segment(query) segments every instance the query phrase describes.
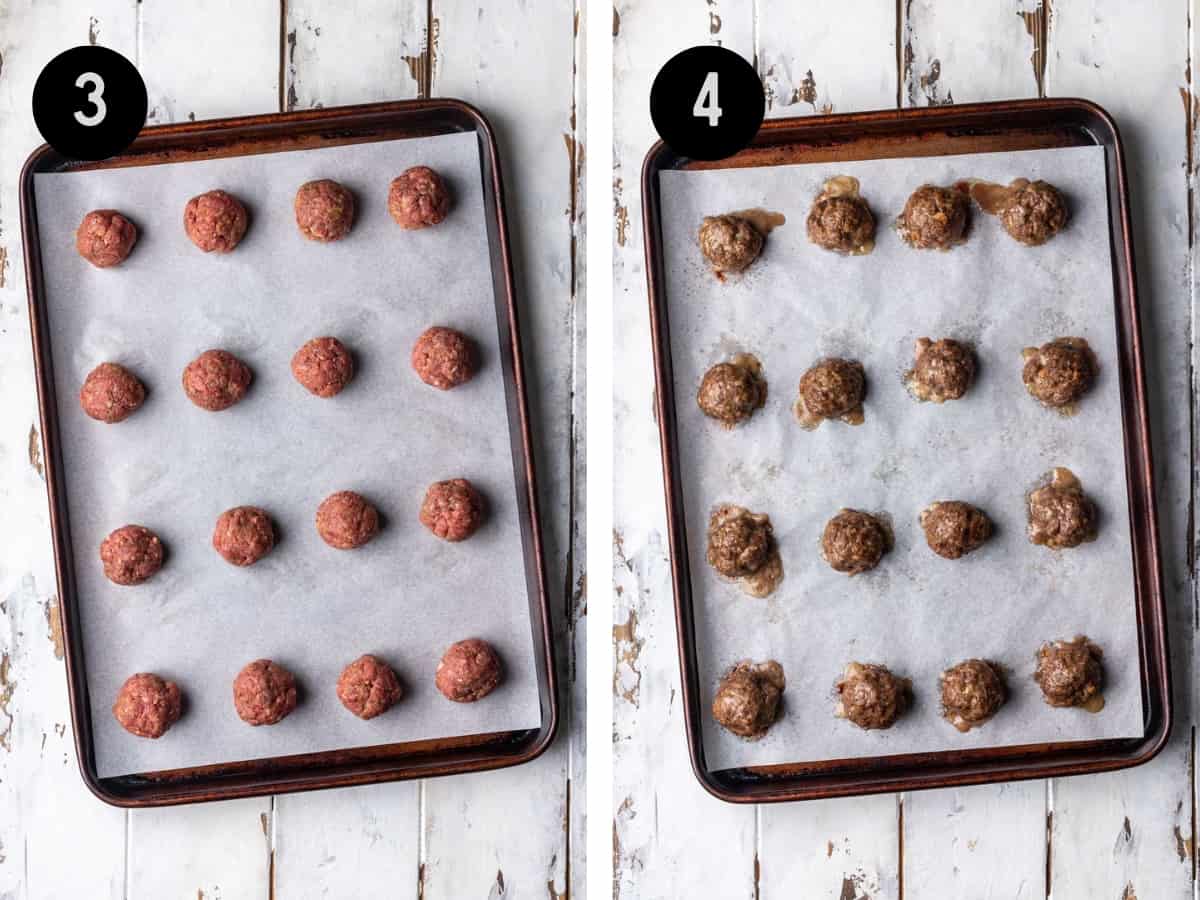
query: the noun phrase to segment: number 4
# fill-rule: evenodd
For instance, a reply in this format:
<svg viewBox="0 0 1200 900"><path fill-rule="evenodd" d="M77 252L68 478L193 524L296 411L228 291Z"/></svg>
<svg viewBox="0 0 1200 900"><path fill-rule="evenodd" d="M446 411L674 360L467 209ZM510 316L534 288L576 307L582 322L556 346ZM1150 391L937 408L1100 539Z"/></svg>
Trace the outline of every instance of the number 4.
<svg viewBox="0 0 1200 900"><path fill-rule="evenodd" d="M718 72L708 72L693 107L693 116L700 118L707 118L709 127L717 127L722 113L719 103L718 94Z"/></svg>

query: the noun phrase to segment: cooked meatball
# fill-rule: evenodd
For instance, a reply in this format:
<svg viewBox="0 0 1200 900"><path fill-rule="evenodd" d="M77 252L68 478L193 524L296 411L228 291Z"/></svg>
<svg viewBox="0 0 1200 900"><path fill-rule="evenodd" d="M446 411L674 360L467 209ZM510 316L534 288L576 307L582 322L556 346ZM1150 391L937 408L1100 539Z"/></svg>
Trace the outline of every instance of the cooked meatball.
<svg viewBox="0 0 1200 900"><path fill-rule="evenodd" d="M882 520L870 514L852 509L843 509L826 524L821 541L822 556L834 570L854 576L873 569L878 565L884 554L891 549L891 532Z"/></svg>
<svg viewBox="0 0 1200 900"><path fill-rule="evenodd" d="M1055 187L1044 181L1037 180L1013 190L998 215L1005 230L1017 241L1028 246L1039 246L1061 231L1068 221L1068 210L1064 197Z"/></svg>
<svg viewBox="0 0 1200 900"><path fill-rule="evenodd" d="M407 169L391 182L388 198L388 210L395 221L405 230L415 230L438 224L446 218L450 207L450 195L446 184L437 172L427 166L418 166Z"/></svg>
<svg viewBox="0 0 1200 900"><path fill-rule="evenodd" d="M982 546L992 535L992 523L983 511L970 504L960 501L940 501L932 504L920 513L919 522L924 531L928 545L933 552L946 559L958 559Z"/></svg>
<svg viewBox="0 0 1200 900"><path fill-rule="evenodd" d="M923 185L911 194L897 223L898 233L905 242L916 249L938 249L945 250L964 241L968 225L969 207L968 196L961 191L932 185Z"/></svg>
<svg viewBox="0 0 1200 900"><path fill-rule="evenodd" d="M744 738L757 739L763 737L777 718L781 697L785 687L785 679L782 667L778 662L771 660L764 663L740 662L731 668L721 680L711 707L714 719L729 731Z"/></svg>
<svg viewBox="0 0 1200 900"><path fill-rule="evenodd" d="M457 702L473 702L481 699L493 691L501 681L503 673L500 659L493 647L485 641L477 638L470 638L455 643L447 649L437 667L435 678L436 687L447 699Z"/></svg>
<svg viewBox="0 0 1200 900"><path fill-rule="evenodd" d="M1055 550L1075 547L1096 537L1097 513L1094 503L1083 493L1081 485L1068 470L1058 469L1051 483L1034 490L1029 497L1029 511L1028 534L1031 543L1046 546Z"/></svg>
<svg viewBox="0 0 1200 900"><path fill-rule="evenodd" d="M106 268L118 265L128 257L136 242L138 234L136 226L118 211L110 209L101 209L87 212L76 232L76 247L79 255L98 268Z"/></svg>
<svg viewBox="0 0 1200 900"><path fill-rule="evenodd" d="M239 717L248 724L255 726L276 724L296 708L298 696L295 678L286 668L269 659L260 659L246 665L236 677L233 683L234 704Z"/></svg>
<svg viewBox="0 0 1200 900"><path fill-rule="evenodd" d="M131 524L120 527L109 534L101 544L99 553L106 577L115 584L129 586L143 583L160 570L164 559L163 545L156 534L143 526Z"/></svg>
<svg viewBox="0 0 1200 900"><path fill-rule="evenodd" d="M966 732L972 727L983 724L995 714L1007 699L1006 689L999 669L990 662L979 659L968 659L944 671L940 676L943 716L961 731Z"/></svg>
<svg viewBox="0 0 1200 900"><path fill-rule="evenodd" d="M938 403L961 398L972 385L976 372L975 355L969 346L952 339L940 339L932 342L927 338L917 339L914 367L907 377L907 382L914 395L920 400Z"/></svg>
<svg viewBox="0 0 1200 900"><path fill-rule="evenodd" d="M225 511L218 518L212 538L213 547L227 562L240 567L252 565L270 552L274 548L275 536L273 524L268 514L261 508L250 506L240 506Z"/></svg>
<svg viewBox="0 0 1200 900"><path fill-rule="evenodd" d="M839 699L835 714L865 729L887 729L909 708L911 687L907 679L898 678L885 667L879 665L851 662L846 668L842 677L835 686Z"/></svg>
<svg viewBox="0 0 1200 900"><path fill-rule="evenodd" d="M741 507L732 505L721 505L710 515L706 553L708 562L717 572L728 577L739 577L752 575L764 567L770 557L774 542L773 531L769 518L764 514L755 514Z"/></svg>
<svg viewBox="0 0 1200 900"><path fill-rule="evenodd" d="M317 531L329 546L339 549L352 549L364 545L379 532L379 520L377 510L360 495L352 491L340 491L329 496L319 505L315 518Z"/></svg>
<svg viewBox="0 0 1200 900"><path fill-rule="evenodd" d="M800 380L796 412L798 419L807 427L814 427L823 420L839 418L851 424L857 424L862 421L862 406L866 391L865 371L858 361L839 358L828 358L820 361L805 372Z"/></svg>
<svg viewBox="0 0 1200 900"><path fill-rule="evenodd" d="M385 712L402 698L402 689L396 674L391 667L374 655L366 654L353 661L342 672L337 683L337 696L346 708L361 719L368 720Z"/></svg>
<svg viewBox="0 0 1200 900"><path fill-rule="evenodd" d="M310 240L321 242L338 241L350 231L355 215L355 201L350 191L338 182L326 178L305 183L297 191L294 202L294 209L297 225L302 235Z"/></svg>
<svg viewBox="0 0 1200 900"><path fill-rule="evenodd" d="M235 249L247 230L248 218L246 208L239 199L223 190L212 190L189 199L184 212L184 224L186 233L196 246L204 252L228 253Z"/></svg>
<svg viewBox="0 0 1200 900"><path fill-rule="evenodd" d="M856 194L841 194L819 198L815 201L807 219L807 233L810 241L827 250L845 254L856 254L865 252L873 243L876 225L875 220L865 200Z"/></svg>
<svg viewBox="0 0 1200 900"><path fill-rule="evenodd" d="M211 411L221 411L234 405L244 397L252 380L251 370L233 354L221 349L212 349L204 352L186 366L181 380L186 394L196 406Z"/></svg>
<svg viewBox="0 0 1200 900"><path fill-rule="evenodd" d="M1034 679L1040 686L1047 704L1057 707L1096 705L1103 685L1102 650L1083 636L1078 636L1072 641L1057 640L1043 644L1038 653Z"/></svg>
<svg viewBox="0 0 1200 900"><path fill-rule="evenodd" d="M1028 392L1045 405L1052 408L1062 408L1078 400L1092 385L1098 373L1097 360L1087 341L1081 338L1068 337L1055 339L1039 348L1027 348L1023 351L1024 363L1022 378Z"/></svg>
<svg viewBox="0 0 1200 900"><path fill-rule="evenodd" d="M138 737L157 739L167 732L172 725L180 719L182 711L182 696L177 684L152 673L138 673L129 677L122 685L112 708L113 715L126 731Z"/></svg>
<svg viewBox="0 0 1200 900"><path fill-rule="evenodd" d="M354 374L354 363L351 354L337 338L327 336L314 338L305 343L292 357L291 369L295 379L309 391L319 397L328 398L340 393L352 379Z"/></svg>
<svg viewBox="0 0 1200 900"><path fill-rule="evenodd" d="M750 361L735 360L714 365L704 375L697 396L697 402L703 413L729 427L744 421L765 404L767 389L766 383Z"/></svg>
<svg viewBox="0 0 1200 900"><path fill-rule="evenodd" d="M714 271L719 274L730 272L735 273L742 272L752 264L761 252L764 244L764 236L748 219L734 215L721 215L704 218L699 233L700 250Z"/></svg>
<svg viewBox="0 0 1200 900"><path fill-rule="evenodd" d="M435 326L428 329L420 335L414 345L411 356L411 365L422 381L431 386L443 390L448 390L463 384L472 379L480 367L477 349L473 341L462 333L447 327Z"/></svg>
<svg viewBox="0 0 1200 900"><path fill-rule="evenodd" d="M131 372L116 363L104 362L95 367L87 376L80 390L80 405L84 412L93 419L110 424L122 421L134 413L143 404L146 394L144 386Z"/></svg>
<svg viewBox="0 0 1200 900"><path fill-rule="evenodd" d="M419 515L420 522L438 537L451 542L463 541L472 536L482 524L486 512L484 499L468 479L456 478L434 483L427 490Z"/></svg>

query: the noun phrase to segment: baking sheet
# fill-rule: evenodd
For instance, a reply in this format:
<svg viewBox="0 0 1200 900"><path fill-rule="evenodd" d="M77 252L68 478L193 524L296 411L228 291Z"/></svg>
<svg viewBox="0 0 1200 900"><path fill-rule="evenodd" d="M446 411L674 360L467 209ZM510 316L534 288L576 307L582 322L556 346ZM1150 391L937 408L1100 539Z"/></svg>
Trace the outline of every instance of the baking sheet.
<svg viewBox="0 0 1200 900"><path fill-rule="evenodd" d="M703 713L704 745L709 769L999 746L1142 736L1143 722L1115 331L1103 148L1089 147L912 159L896 159L660 174L667 296ZM891 228L909 193L921 184L979 178L1007 184L1015 177L1044 178L1064 191L1073 213L1069 228L1042 248L1023 248L975 206L969 242L947 253L910 250ZM770 514L783 559L785 579L772 597L756 600L709 569L704 552L708 515L722 501ZM1071 468L1100 509L1100 536L1092 543L1057 553L1027 542L1026 492L1056 465ZM781 661L787 677L782 716L761 741L744 741L714 724L708 711L720 676L744 658ZM1027 394L1021 380L1021 349L1065 335L1085 337L1100 358L1101 374L1072 417L1046 410ZM1098 714L1047 707L1032 676L1040 642L1085 633L1105 649L1105 708ZM876 248L866 257L841 257L808 243L804 220L825 179L840 174L856 176L879 224ZM798 426L791 409L802 372L829 354L857 358L866 366L868 390L862 427L827 421L811 433ZM882 663L913 680L914 706L891 730L867 732L833 716L836 680L850 660ZM744 275L717 281L698 252L697 231L703 216L755 208L783 213L788 221L769 235L763 255ZM968 656L994 660L1006 667L1010 700L990 723L962 735L940 716L939 672ZM733 432L706 418L695 405L695 391L709 365L749 351L761 359L770 390L765 408ZM964 399L939 405L914 401L903 384L917 337L956 337L974 343L979 364L976 384ZM835 572L818 555L824 523L844 506L889 514L896 546L875 571L851 578ZM916 518L923 507L941 499L964 499L988 511L997 532L986 546L958 562L944 560L929 551Z"/></svg>
<svg viewBox="0 0 1200 900"><path fill-rule="evenodd" d="M539 727L540 709L476 135L467 133L235 158L35 177L65 476L98 772L100 777L352 747ZM128 736L112 718L110 707L123 679L140 670L176 679L186 694L185 717L158 742ZM302 692L297 710L276 726L253 728L240 722L232 705L231 682L245 662L270 657L294 671ZM471 334L481 346L482 368L477 378L450 393L428 388L409 369L409 351L419 332L437 323ZM480 703L451 704L433 686L435 666L447 645L472 635L494 643L507 669L504 685ZM432 537L416 518L428 483L456 476L469 477L487 497L491 512L487 525L466 543L450 544ZM436 228L403 233L385 208L390 179L415 164L432 164L446 177L455 198L452 214ZM230 255L202 254L185 236L181 217L187 198L215 187L226 188L248 204L251 228ZM193 406L179 386L183 366L209 347L225 347L248 363L256 379L243 402L213 414ZM321 176L339 180L355 193L359 215L348 238L326 246L305 240L295 227L292 200L299 184ZM98 545L112 529L132 521L158 532L168 550L164 570L142 586L119 587L103 578ZM78 389L90 368L106 359L131 367L147 386L147 404L129 420L111 427L89 420L78 407ZM242 504L262 505L276 522L280 541L269 556L245 570L226 564L210 546L213 525L223 509ZM344 665L370 651L394 665L406 692L389 713L364 723L337 701L335 683ZM328 548L312 524L320 500L340 489L357 490L377 505L385 526L376 540L354 552ZM358 374L334 400L313 397L291 377L290 357L305 340L326 333L340 337L355 356ZM139 243L122 267L99 271L75 255L73 233L86 210L108 207L122 209L139 226Z"/></svg>

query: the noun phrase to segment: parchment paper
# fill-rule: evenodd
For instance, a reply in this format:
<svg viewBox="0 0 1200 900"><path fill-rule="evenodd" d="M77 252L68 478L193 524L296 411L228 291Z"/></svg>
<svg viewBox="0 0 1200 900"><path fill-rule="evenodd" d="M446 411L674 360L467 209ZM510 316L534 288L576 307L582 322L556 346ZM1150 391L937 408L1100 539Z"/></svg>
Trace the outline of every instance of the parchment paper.
<svg viewBox="0 0 1200 900"><path fill-rule="evenodd" d="M661 178L668 298L691 575L696 607L707 760L710 769L1027 743L1139 736L1143 731L1102 149L1084 148L699 172L665 172ZM909 250L891 228L909 193L921 184L980 178L1005 183L1020 176L1047 179L1065 192L1073 214L1069 228L1040 249L1020 246L977 207L969 242L947 253ZM770 514L782 554L786 578L770 599L753 599L709 569L704 552L708 513L723 501ZM782 662L787 678L783 716L760 742L745 742L715 725L707 711L722 673L743 658ZM1056 465L1071 468L1101 510L1097 541L1058 553L1027 542L1026 492ZM1031 676L1040 642L1085 633L1105 649L1106 705L1100 714L1046 707ZM1061 336L1084 336L1099 356L1101 375L1072 417L1046 410L1025 392L1020 350ZM849 258L822 251L806 239L805 218L823 182L838 173L856 176L880 226L873 254ZM834 683L850 660L883 663L914 682L915 707L890 730L867 732L834 717ZM862 427L827 421L812 433L799 427L791 411L802 372L828 354L858 358L866 367L868 391ZM788 221L770 234L763 256L742 276L718 283L699 254L697 232L702 216L759 207L783 213ZM991 659L1007 667L1010 701L991 722L962 735L940 716L939 672L969 656ZM707 367L742 351L760 357L770 386L766 408L731 432L702 416L693 397ZM842 507L888 513L894 525L895 547L874 572L851 578L833 571L818 555L824 523ZM974 342L979 363L977 382L965 398L940 405L916 402L901 381L913 362L914 340L953 337ZM991 543L959 561L946 561L929 551L916 517L927 504L943 499L964 499L986 509L997 529Z"/></svg>
<svg viewBox="0 0 1200 900"><path fill-rule="evenodd" d="M62 443L97 764L101 776L537 726L540 714L484 214L477 137L464 134L160 166L37 176L35 187L49 308ZM160 741L125 734L109 711L121 682L138 670L176 679L187 696L184 718ZM231 681L245 662L270 657L293 670L301 687L300 706L278 726L253 728L241 722L232 706ZM475 380L449 393L426 387L409 368L409 354L417 334L433 323L459 328L479 341L484 365ZM506 666L505 684L480 703L456 704L443 699L432 682L436 665L447 645L472 635L494 643ZM467 476L486 494L492 513L486 526L465 544L447 544L430 535L416 518L429 482ZM243 198L250 211L250 231L232 255L203 254L185 237L181 215L189 197L219 186ZM388 182L410 165L435 165L453 188L453 213L437 228L403 233L386 212ZM201 350L223 346L247 362L256 378L244 401L218 414L195 408L180 388L181 371ZM303 239L295 225L292 200L302 181L333 177L355 192L359 216L348 238L326 246ZM141 586L119 587L104 579L97 547L110 530L132 521L157 531L168 550L163 571ZM334 687L343 666L368 651L394 665L407 692L398 707L365 723L340 706ZM148 386L147 404L126 422L105 426L78 409L78 389L90 368L106 359L127 365ZM276 522L280 541L269 556L245 570L226 564L211 547L213 525L223 509L242 504L262 505ZM379 508L385 526L376 540L356 551L332 550L315 533L314 512L323 498L341 488L360 491ZM340 337L357 359L357 378L333 400L314 397L292 378L289 358L306 340L325 333ZM85 211L106 206L124 210L141 230L133 255L119 268L98 271L75 254L73 233Z"/></svg>

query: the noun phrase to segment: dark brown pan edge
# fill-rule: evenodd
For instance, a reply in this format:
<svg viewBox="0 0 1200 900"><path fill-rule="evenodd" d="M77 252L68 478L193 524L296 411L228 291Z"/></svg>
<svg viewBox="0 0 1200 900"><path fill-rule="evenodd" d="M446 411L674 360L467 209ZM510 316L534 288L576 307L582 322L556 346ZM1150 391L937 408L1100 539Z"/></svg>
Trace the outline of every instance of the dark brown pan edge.
<svg viewBox="0 0 1200 900"><path fill-rule="evenodd" d="M706 790L724 801L747 803L802 800L1095 773L1141 765L1164 748L1172 723L1171 677L1160 559L1152 455L1124 150L1116 124L1103 108L1082 98L999 102L771 120L764 124L752 145L727 161L704 163L680 159L660 141L649 150L642 169L643 221L656 391L686 733L693 772ZM713 168L908 156L922 156L1080 145L1105 146L1122 409L1145 725L1142 738L1007 747L709 771L704 757L699 679L681 485L676 473L679 465L657 174L669 168ZM856 141L873 140L872 152L855 151Z"/></svg>
<svg viewBox="0 0 1200 900"><path fill-rule="evenodd" d="M35 149L21 171L21 223L39 411L72 724L81 776L90 790L102 801L120 807L153 807L491 770L529 762L542 754L553 741L559 725L558 680L540 527L541 518L499 153L491 125L477 109L457 99L434 99L383 103L165 125L145 129L131 147L117 158L98 163L69 163L47 144ZM506 395L532 623L542 719L540 728L272 758L114 778L100 778L95 770L89 704L72 565L47 318L34 197L34 175L38 172L126 166L233 156L474 130L480 138L482 176Z"/></svg>

